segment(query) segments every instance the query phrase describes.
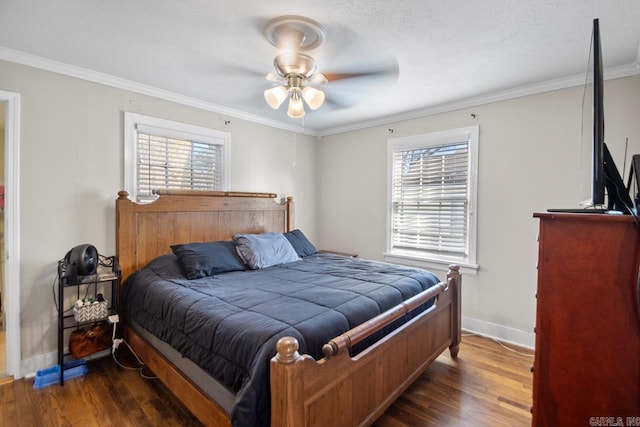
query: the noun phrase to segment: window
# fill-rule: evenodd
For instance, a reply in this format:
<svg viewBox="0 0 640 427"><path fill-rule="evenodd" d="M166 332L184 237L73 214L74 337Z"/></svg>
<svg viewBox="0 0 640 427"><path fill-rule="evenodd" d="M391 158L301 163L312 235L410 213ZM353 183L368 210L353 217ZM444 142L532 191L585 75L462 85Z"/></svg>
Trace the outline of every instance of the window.
<svg viewBox="0 0 640 427"><path fill-rule="evenodd" d="M125 187L132 199L141 202L154 200L153 190L158 189L213 190L223 191L228 189L230 133L131 113L125 113Z"/></svg>
<svg viewBox="0 0 640 427"><path fill-rule="evenodd" d="M478 126L447 131L392 139L388 141L389 183L388 241L385 256L388 260L431 268L442 268L453 262L473 272L477 269L475 253L475 228Z"/></svg>

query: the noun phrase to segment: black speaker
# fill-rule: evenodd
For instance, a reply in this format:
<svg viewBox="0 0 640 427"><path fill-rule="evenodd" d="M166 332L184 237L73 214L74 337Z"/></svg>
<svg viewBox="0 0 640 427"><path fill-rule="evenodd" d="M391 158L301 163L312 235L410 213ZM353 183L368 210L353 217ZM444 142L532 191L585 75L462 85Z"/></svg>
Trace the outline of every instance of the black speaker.
<svg viewBox="0 0 640 427"><path fill-rule="evenodd" d="M66 275L69 279L70 284L78 281L78 276L86 276L95 274L97 272L98 260L99 257L97 249L92 245L88 244L82 244L71 249L65 256Z"/></svg>

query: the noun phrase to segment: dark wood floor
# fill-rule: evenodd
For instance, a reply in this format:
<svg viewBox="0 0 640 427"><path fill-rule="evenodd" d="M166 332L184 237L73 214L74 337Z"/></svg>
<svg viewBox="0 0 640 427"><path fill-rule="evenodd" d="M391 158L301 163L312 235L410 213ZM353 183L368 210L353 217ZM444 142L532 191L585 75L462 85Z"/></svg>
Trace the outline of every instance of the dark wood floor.
<svg viewBox="0 0 640 427"><path fill-rule="evenodd" d="M528 426L532 423L529 408L531 404L532 358L511 352L489 339L465 335L457 361L452 360L446 351L395 403L376 423L377 427L410 426ZM122 370L109 358L89 363L90 372L85 376L67 381L63 387L52 385L35 391L32 379L24 379L0 386L0 426L30 427L35 426L200 426L198 422L173 396L170 391L155 380L144 380L137 372Z"/></svg>
<svg viewBox="0 0 640 427"><path fill-rule="evenodd" d="M490 339L472 336L463 337L463 342L457 359L452 359L446 351L427 370L385 413L376 423L376 427L409 426L485 426L489 427L508 426L515 427L531 425L532 383L533 376L531 372L533 357L514 353ZM520 353L531 354L531 351L516 348Z"/></svg>

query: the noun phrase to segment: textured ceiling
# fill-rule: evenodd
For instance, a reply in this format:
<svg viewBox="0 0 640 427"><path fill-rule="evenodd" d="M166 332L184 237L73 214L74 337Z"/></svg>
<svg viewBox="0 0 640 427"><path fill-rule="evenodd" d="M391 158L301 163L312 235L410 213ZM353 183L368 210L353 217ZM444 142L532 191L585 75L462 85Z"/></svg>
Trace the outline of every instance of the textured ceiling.
<svg viewBox="0 0 640 427"><path fill-rule="evenodd" d="M371 0L304 2L229 0L1 0L0 5L0 58L46 67L50 63L70 65L76 70L97 72L131 83L137 83L198 102L212 109L275 123L299 126L319 134L429 111L501 93L513 93L545 83L564 80L574 81L586 71L593 17L600 19L605 69L613 76L639 74L640 20L640 0L495 0L481 1L455 0L442 1L420 0L394 2ZM328 101L318 111L308 111L304 119L288 119L285 105L276 111L266 105L262 92L271 86L263 76L273 71L272 62L279 51L266 40L262 31L267 20L284 15L302 15L316 20L327 29L325 44L309 52L317 60L319 71L333 73L369 71L373 68L397 69L397 73L375 78L355 78L332 82L326 87Z"/></svg>

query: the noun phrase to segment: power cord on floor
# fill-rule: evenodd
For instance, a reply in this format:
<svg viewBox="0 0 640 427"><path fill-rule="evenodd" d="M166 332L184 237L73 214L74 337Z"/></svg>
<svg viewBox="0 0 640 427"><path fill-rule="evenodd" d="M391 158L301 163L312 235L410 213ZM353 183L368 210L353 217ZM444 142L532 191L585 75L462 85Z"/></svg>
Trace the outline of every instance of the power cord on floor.
<svg viewBox="0 0 640 427"><path fill-rule="evenodd" d="M138 371L141 377L148 380L157 379L157 376L151 376L144 374L143 370L147 367L142 361L131 347L124 339L120 338L115 338L116 334L116 329L119 319L117 319L117 314L109 319L113 324L112 345L112 349L111 354L114 361L118 366L126 370ZM136 360L138 362L139 366L134 367L125 365L118 360L116 355L116 351L122 343L125 345Z"/></svg>
<svg viewBox="0 0 640 427"><path fill-rule="evenodd" d="M507 350L516 354L532 358L536 356L532 353L524 353L509 347L497 339L493 337L483 335L475 333L465 333L460 336L465 337L469 337L474 336L493 340L495 342L499 345Z"/></svg>

